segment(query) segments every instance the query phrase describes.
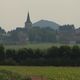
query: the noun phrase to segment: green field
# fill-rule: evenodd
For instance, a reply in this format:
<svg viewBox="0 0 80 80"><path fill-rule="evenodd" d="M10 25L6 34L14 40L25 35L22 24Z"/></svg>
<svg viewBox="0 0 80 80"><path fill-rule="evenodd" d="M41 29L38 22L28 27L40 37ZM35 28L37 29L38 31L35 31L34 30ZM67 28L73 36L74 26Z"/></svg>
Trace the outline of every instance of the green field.
<svg viewBox="0 0 80 80"><path fill-rule="evenodd" d="M80 67L31 67L21 66L23 67L18 66L12 67L14 66L0 66L0 70L8 70L9 71L16 72L22 75L34 75L43 76L48 78L48 80L80 80Z"/></svg>
<svg viewBox="0 0 80 80"><path fill-rule="evenodd" d="M53 46L57 46L66 45L64 44L60 44L56 43L58 44L52 43L31 43L33 44L29 43L28 44L20 45L5 45L5 48L8 49L14 49L27 48L37 49L37 48L41 49L45 49L49 48ZM68 44L69 46L73 46L74 45Z"/></svg>
<svg viewBox="0 0 80 80"><path fill-rule="evenodd" d="M31 44L27 43L29 44L19 45L5 45L5 48L8 49L18 49L23 48L27 48L38 49L36 48L42 49L46 49L53 46L53 45L57 45L56 44L50 43L40 43L36 44L38 43L32 44Z"/></svg>

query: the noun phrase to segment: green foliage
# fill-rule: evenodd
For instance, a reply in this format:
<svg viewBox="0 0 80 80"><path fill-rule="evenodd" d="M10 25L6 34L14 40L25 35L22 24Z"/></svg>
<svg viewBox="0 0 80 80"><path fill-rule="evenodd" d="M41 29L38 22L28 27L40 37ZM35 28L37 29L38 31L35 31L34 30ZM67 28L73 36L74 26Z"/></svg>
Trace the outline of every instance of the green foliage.
<svg viewBox="0 0 80 80"><path fill-rule="evenodd" d="M19 49L18 50L12 49L6 49L6 51L2 45L0 48L0 65L20 65L35 66L80 66L80 47L78 46L72 46L74 47L66 46L59 46L61 47L54 46L50 48L43 50L45 49L34 49L28 48L30 49L25 48Z"/></svg>

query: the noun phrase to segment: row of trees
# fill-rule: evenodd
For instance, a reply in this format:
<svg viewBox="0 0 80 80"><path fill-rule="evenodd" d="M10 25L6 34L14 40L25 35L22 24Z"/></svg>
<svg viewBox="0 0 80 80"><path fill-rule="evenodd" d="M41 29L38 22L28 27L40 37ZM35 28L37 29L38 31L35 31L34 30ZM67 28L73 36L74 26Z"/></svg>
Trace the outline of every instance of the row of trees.
<svg viewBox="0 0 80 80"><path fill-rule="evenodd" d="M62 46L58 47L54 46L45 50L35 49L36 50L31 49L27 49L25 48L17 50L12 49L8 49L4 50L6 49L2 46L0 46L0 65L18 65L33 66L80 66L80 47L78 46L72 46L74 47L66 46Z"/></svg>

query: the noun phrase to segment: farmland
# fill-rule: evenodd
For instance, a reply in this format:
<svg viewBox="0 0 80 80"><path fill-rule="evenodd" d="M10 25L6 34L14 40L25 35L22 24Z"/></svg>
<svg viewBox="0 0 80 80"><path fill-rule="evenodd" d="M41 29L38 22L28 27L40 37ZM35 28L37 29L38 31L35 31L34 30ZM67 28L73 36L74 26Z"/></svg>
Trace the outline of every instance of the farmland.
<svg viewBox="0 0 80 80"><path fill-rule="evenodd" d="M37 48L41 49L45 49L49 48L53 46L59 46L64 45L66 44L60 44L56 43L58 44L52 43L27 43L29 44L17 45L5 45L5 48L8 49L14 49L27 48L37 49ZM66 45L72 46L74 45L72 44L68 44Z"/></svg>
<svg viewBox="0 0 80 80"><path fill-rule="evenodd" d="M43 76L48 78L48 80L80 80L80 67L35 67L31 66L33 67L19 66L0 66L0 70L8 70L9 71L16 72L22 75L34 75Z"/></svg>
<svg viewBox="0 0 80 80"><path fill-rule="evenodd" d="M51 43L31 43L33 44L29 43L28 44L18 45L5 45L5 48L8 49L16 49L25 48L29 48L36 49L37 48L42 49L46 49L53 46L55 44Z"/></svg>
<svg viewBox="0 0 80 80"><path fill-rule="evenodd" d="M80 80L80 67L57 67L47 66L43 67L42 65L42 67L38 66L39 67L33 66L28 66L30 67L26 66L0 66L0 72L2 70L6 70L12 72L17 73L23 76L38 76L45 77L49 80ZM20 45L6 45L5 48L8 49L14 49L27 48L38 49L36 48L43 49L48 49L50 47L55 46L59 46L62 44L57 44L47 43L43 43L45 44L39 43L41 44L34 44ZM71 44L70 46L72 46Z"/></svg>

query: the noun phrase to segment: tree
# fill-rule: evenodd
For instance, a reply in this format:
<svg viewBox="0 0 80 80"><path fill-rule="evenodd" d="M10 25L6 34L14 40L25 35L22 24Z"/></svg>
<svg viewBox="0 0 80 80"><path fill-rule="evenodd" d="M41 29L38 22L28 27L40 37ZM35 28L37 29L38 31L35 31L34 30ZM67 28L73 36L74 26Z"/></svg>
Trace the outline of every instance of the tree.
<svg viewBox="0 0 80 80"><path fill-rule="evenodd" d="M0 45L0 64L2 64L4 62L5 58L5 50L3 45Z"/></svg>

